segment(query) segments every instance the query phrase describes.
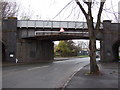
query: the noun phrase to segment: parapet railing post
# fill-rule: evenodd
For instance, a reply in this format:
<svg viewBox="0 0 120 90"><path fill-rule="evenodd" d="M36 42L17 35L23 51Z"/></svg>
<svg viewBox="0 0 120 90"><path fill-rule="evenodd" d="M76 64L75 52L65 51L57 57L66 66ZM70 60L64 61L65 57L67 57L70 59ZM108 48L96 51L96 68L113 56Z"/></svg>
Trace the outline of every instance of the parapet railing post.
<svg viewBox="0 0 120 90"><path fill-rule="evenodd" d="M82 27L84 30L85 26L84 21L83 23L83 27Z"/></svg>
<svg viewBox="0 0 120 90"><path fill-rule="evenodd" d="M28 21L27 19L27 23L26 27L28 28Z"/></svg>
<svg viewBox="0 0 120 90"><path fill-rule="evenodd" d="M42 21L43 25L43 30L44 28L44 21Z"/></svg>
<svg viewBox="0 0 120 90"><path fill-rule="evenodd" d="M35 27L36 29L36 19L34 22Z"/></svg>
<svg viewBox="0 0 120 90"><path fill-rule="evenodd" d="M27 30L27 38L28 36L28 19L27 22L27 26L26 24Z"/></svg>
<svg viewBox="0 0 120 90"><path fill-rule="evenodd" d="M21 21L19 21L20 27L21 29Z"/></svg>
<svg viewBox="0 0 120 90"><path fill-rule="evenodd" d="M67 30L69 27L69 22L67 22Z"/></svg>
<svg viewBox="0 0 120 90"><path fill-rule="evenodd" d="M51 29L53 29L53 21L51 21Z"/></svg>
<svg viewBox="0 0 120 90"><path fill-rule="evenodd" d="M75 30L76 28L76 21L75 23Z"/></svg>
<svg viewBox="0 0 120 90"><path fill-rule="evenodd" d="M59 28L61 28L61 20L59 23Z"/></svg>

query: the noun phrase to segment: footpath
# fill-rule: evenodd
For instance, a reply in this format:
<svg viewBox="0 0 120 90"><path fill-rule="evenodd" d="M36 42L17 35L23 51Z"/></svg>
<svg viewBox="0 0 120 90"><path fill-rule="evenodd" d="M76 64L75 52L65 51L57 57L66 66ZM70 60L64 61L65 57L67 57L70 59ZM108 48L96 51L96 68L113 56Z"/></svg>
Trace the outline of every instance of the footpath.
<svg viewBox="0 0 120 90"><path fill-rule="evenodd" d="M17 66L17 65L24 65L24 64L28 64L28 63L10 63L10 62L4 62L2 64L0 64L0 68L1 66ZM54 58L54 61L63 61L63 60L69 60L69 58L62 58L61 56L60 58ZM29 64L30 64L30 63ZM31 63L32 64L32 63Z"/></svg>
<svg viewBox="0 0 120 90"><path fill-rule="evenodd" d="M64 88L65 90L69 88L69 89L71 88L75 90L75 89L80 90L89 90L87 89L94 90L92 89L98 90L100 89L103 90L103 89L106 90L120 90L120 72L119 74L120 64L118 63L104 63L98 62L98 65L100 69L101 75L92 75L88 74L89 70L89 67L91 66L88 65L84 67L74 75L70 81L68 82ZM89 88L93 88L91 89Z"/></svg>

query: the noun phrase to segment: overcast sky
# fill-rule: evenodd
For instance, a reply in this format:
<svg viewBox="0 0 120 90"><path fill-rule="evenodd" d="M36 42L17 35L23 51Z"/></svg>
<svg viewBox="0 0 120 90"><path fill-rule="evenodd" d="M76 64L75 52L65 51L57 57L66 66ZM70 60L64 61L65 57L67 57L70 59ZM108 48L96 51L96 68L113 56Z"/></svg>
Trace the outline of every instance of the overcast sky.
<svg viewBox="0 0 120 90"><path fill-rule="evenodd" d="M62 12L63 13L59 14L55 19L54 17L64 6L68 4L71 0L14 0L12 1L17 1L19 3L20 7L20 13L24 13L22 12L29 14L27 15L31 15L31 19L35 19L50 20L60 20L64 21L62 20L73 21L81 21L85 20L83 15L80 11L79 7L76 4L74 0L73 1L73 2L68 5ZM118 11L118 3L120 0L106 0L105 7L103 7L107 10L103 11L102 19L110 19L115 21L115 19L113 13L114 11L116 15ZM93 14L94 20L95 22L96 20L98 5L94 6L94 10ZM96 0L98 1L100 0ZM72 14L71 12L72 10ZM19 15L20 17L20 14Z"/></svg>

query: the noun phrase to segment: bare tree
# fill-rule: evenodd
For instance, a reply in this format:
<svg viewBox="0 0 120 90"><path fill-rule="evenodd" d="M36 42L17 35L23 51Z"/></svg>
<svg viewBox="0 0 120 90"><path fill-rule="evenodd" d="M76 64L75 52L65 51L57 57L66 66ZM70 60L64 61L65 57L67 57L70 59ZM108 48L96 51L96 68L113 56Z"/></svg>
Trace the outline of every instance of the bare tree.
<svg viewBox="0 0 120 90"><path fill-rule="evenodd" d="M20 20L30 20L31 18L31 13L27 13L23 12L20 17Z"/></svg>
<svg viewBox="0 0 120 90"><path fill-rule="evenodd" d="M4 19L8 17L12 17L17 16L18 9L19 9L16 2L11 2L4 0L0 3L2 3L2 19Z"/></svg>
<svg viewBox="0 0 120 90"><path fill-rule="evenodd" d="M86 19L88 28L90 42L89 43L90 57L90 73L95 74L95 73L99 73L99 68L96 61L96 41L95 30L99 31L98 30L100 29L101 17L101 16L103 9L104 4L106 0L100 0L100 5L97 16L97 23L95 27L94 26L93 18L92 13L92 5L94 1L95 0L83 0L83 4L84 2L87 6L88 8L86 13L86 11L84 7L82 5L79 0L75 0L80 9L84 15Z"/></svg>
<svg viewBox="0 0 120 90"><path fill-rule="evenodd" d="M2 1L0 1L0 21L2 18Z"/></svg>
<svg viewBox="0 0 120 90"><path fill-rule="evenodd" d="M97 2L97 0L75 0L76 3L79 7L85 17L87 23L89 35L89 40L90 38L89 43L90 57L90 73L94 74L95 73L99 73L99 71L100 73L99 68L96 61L96 38L95 31L98 32L100 28L101 21L101 17L104 5L106 1L107 0L98 0L101 2ZM93 17L93 13L92 11L95 4L99 7L98 8L96 26L94 26ZM70 3L74 0L70 1L57 15L53 18L56 18L69 4L70 6Z"/></svg>
<svg viewBox="0 0 120 90"><path fill-rule="evenodd" d="M1 43L2 41L2 2L0 2L0 41ZM1 47L2 46L0 42L0 47L1 48ZM0 59L2 60L1 57ZM0 56L2 56L1 54ZM1 53L1 52L0 51L0 53ZM0 49L0 50L1 50L1 49Z"/></svg>
<svg viewBox="0 0 120 90"><path fill-rule="evenodd" d="M119 0L118 7L118 21L120 24L120 2Z"/></svg>
<svg viewBox="0 0 120 90"><path fill-rule="evenodd" d="M31 7L31 5L28 5L28 8L25 9L28 9L24 11L23 9L21 13L20 16L20 20L30 20L32 17L34 12ZM39 15L38 14L38 16L39 16Z"/></svg>
<svg viewBox="0 0 120 90"><path fill-rule="evenodd" d="M118 18L119 20L118 16L119 14L119 4L117 0L114 4L114 1L113 0L109 0L110 6L108 8L107 4L104 5L103 14L103 18L106 14L107 18L112 19L113 22L118 23L119 22ZM118 9L116 9L117 7ZM116 2L117 2L117 3L116 4ZM104 16L104 14L105 14L105 15Z"/></svg>
<svg viewBox="0 0 120 90"><path fill-rule="evenodd" d="M77 45L79 48L81 50L85 48L88 50L89 48L88 42L80 41L79 42L78 40Z"/></svg>

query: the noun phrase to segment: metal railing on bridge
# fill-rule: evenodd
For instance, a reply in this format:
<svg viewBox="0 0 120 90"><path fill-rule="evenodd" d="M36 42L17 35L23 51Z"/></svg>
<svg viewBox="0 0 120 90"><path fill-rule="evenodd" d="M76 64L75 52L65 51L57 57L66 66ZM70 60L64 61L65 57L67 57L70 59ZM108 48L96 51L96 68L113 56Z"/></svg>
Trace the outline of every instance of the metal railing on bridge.
<svg viewBox="0 0 120 90"><path fill-rule="evenodd" d="M71 21L56 21L42 20L18 20L17 24L17 27L23 28L22 27L30 28L28 27L32 28L30 27L37 28L62 28L60 27L67 28L73 28L78 29L76 28L80 29L78 28L85 29L87 28L87 23L85 22ZM101 24L100 28L103 28L103 25ZM95 25L97 23L94 23L94 27Z"/></svg>

